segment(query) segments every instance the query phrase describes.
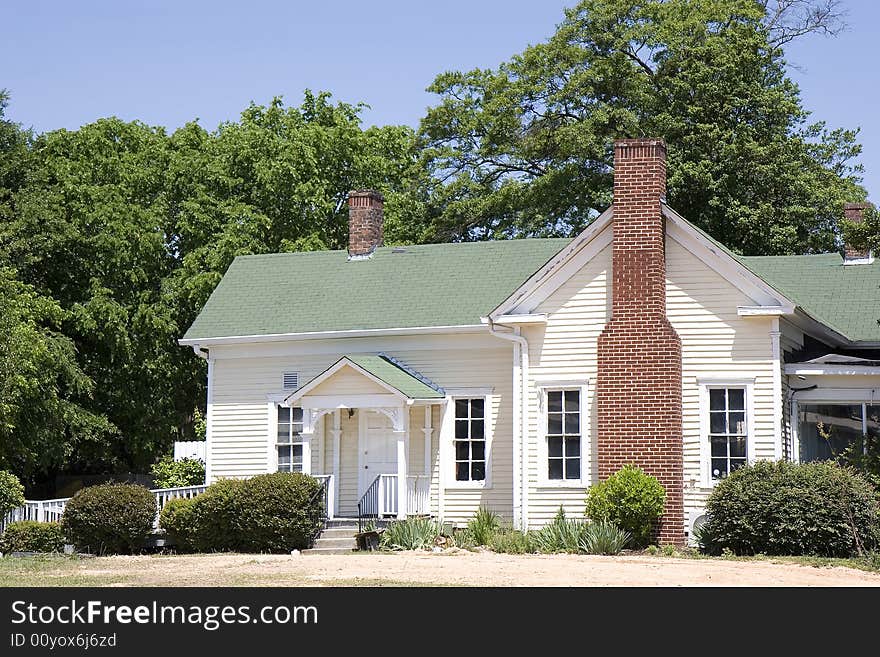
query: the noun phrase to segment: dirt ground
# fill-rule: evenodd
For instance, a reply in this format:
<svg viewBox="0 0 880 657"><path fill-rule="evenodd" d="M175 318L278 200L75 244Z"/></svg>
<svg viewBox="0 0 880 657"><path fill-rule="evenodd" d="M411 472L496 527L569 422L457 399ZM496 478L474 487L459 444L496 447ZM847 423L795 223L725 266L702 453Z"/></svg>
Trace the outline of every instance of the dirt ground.
<svg viewBox="0 0 880 657"><path fill-rule="evenodd" d="M36 561L17 559L18 565L6 563L4 585L44 586L63 585L144 586L576 586L880 586L880 574L840 567L814 567L800 564L714 559L688 559L641 555L610 557L569 555L505 555L483 552L448 551L443 553L411 552L389 554L315 555L205 555L110 557L81 560Z"/></svg>

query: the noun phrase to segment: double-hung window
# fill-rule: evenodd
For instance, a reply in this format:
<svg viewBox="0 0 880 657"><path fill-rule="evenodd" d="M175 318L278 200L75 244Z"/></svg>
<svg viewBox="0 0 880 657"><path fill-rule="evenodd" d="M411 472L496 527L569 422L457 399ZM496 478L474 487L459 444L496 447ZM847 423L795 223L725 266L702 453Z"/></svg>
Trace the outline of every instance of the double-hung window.
<svg viewBox="0 0 880 657"><path fill-rule="evenodd" d="M746 464L748 457L747 450L749 434L747 406L747 387L712 387L708 389L708 422L710 450L710 477L712 481L722 479L738 468Z"/></svg>
<svg viewBox="0 0 880 657"><path fill-rule="evenodd" d="M484 482L486 478L486 417L485 398L458 398L454 400L455 412L454 454L455 458L455 480L459 482L472 481Z"/></svg>
<svg viewBox="0 0 880 657"><path fill-rule="evenodd" d="M303 424L303 408L277 406L277 437L276 441L277 459L277 468L279 472L303 472L303 440L302 436Z"/></svg>
<svg viewBox="0 0 880 657"><path fill-rule="evenodd" d="M547 480L554 481L580 480L582 468L581 411L582 406L581 389L550 390L546 392L546 428Z"/></svg>

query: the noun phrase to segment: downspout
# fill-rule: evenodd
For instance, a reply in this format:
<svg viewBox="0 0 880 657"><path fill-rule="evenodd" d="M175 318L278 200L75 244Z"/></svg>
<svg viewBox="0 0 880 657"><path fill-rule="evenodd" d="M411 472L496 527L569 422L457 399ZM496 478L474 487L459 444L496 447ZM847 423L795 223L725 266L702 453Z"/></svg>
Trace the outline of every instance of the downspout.
<svg viewBox="0 0 880 657"><path fill-rule="evenodd" d="M206 424L205 441L205 485L210 484L212 472L210 447L212 435L213 378L214 359L210 357L210 350L193 344L192 348L196 355L207 361L207 391L205 420Z"/></svg>
<svg viewBox="0 0 880 657"><path fill-rule="evenodd" d="M520 328L495 323L490 316L488 322L490 333L496 337L516 343L519 348L514 350L513 377L514 416L513 483L513 513L515 526L524 531L528 528L528 488L526 438L528 431L528 388L529 346L527 340L520 333ZM511 333L497 331L495 326L511 329Z"/></svg>

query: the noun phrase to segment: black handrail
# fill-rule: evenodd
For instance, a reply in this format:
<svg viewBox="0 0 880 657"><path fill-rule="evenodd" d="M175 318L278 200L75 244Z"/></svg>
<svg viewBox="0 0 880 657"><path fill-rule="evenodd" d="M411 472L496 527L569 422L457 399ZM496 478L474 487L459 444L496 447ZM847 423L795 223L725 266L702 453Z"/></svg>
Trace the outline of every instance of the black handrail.
<svg viewBox="0 0 880 657"><path fill-rule="evenodd" d="M329 514L328 509L328 496L329 492L327 486L327 479L319 479L320 486L319 489L314 492L310 498L307 507L310 508L313 502L320 496L322 497L322 514L320 519L322 528L326 526L326 522Z"/></svg>
<svg viewBox="0 0 880 657"><path fill-rule="evenodd" d="M379 518L379 480L382 475L380 473L372 482L363 495L358 503L358 532L363 533L363 522L364 518Z"/></svg>

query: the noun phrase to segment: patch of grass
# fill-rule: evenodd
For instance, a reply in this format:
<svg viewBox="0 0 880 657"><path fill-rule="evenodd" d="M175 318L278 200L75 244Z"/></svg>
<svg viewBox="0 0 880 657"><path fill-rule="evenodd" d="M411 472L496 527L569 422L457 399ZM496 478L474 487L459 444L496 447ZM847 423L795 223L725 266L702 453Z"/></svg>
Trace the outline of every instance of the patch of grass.
<svg viewBox="0 0 880 657"><path fill-rule="evenodd" d="M658 549L654 546L650 546L642 554L654 556L664 556L685 559L739 561L743 562L756 561L778 564L799 565L820 568L842 567L871 572L880 573L880 553L874 552L863 556L846 558L814 556L788 556L766 555L761 554L741 556L729 552L718 556L704 554L692 548L678 549L668 545Z"/></svg>
<svg viewBox="0 0 880 657"><path fill-rule="evenodd" d="M42 556L22 558L18 557L5 557L0 560L0 586L4 587L103 586L128 583L132 578L123 573L103 574L93 574L82 571L94 564L94 560L78 558L74 556L47 556Z"/></svg>

